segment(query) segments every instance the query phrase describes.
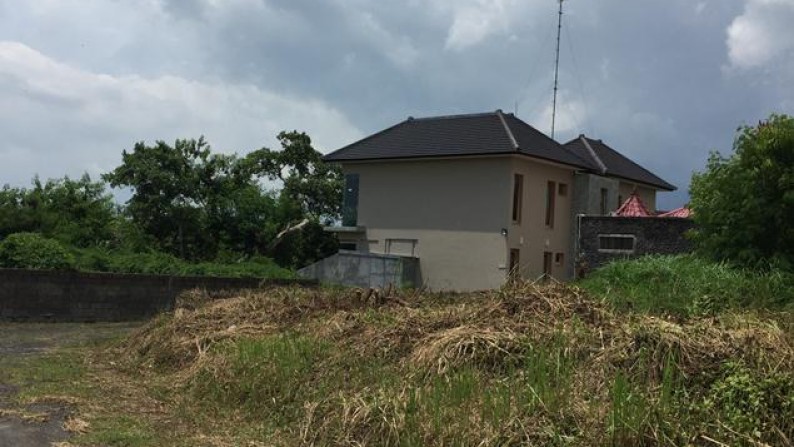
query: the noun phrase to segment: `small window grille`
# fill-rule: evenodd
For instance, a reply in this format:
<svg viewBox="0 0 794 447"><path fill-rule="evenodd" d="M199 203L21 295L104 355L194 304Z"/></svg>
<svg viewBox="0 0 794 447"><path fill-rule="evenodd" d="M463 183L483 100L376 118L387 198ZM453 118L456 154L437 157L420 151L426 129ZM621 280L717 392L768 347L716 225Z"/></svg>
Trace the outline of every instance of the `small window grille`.
<svg viewBox="0 0 794 447"><path fill-rule="evenodd" d="M599 252L631 254L635 252L636 237L633 235L599 235Z"/></svg>

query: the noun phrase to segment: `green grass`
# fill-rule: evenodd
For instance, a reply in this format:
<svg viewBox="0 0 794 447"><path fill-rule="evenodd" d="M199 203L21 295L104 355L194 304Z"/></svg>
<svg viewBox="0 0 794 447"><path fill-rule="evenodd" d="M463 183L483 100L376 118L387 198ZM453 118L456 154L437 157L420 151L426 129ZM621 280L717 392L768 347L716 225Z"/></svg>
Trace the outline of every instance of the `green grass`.
<svg viewBox="0 0 794 447"><path fill-rule="evenodd" d="M71 442L78 442L82 445L96 445L126 447L144 447L161 445L162 439L151 424L144 419L126 416L108 416L104 415L92 421L92 428L90 432L80 436Z"/></svg>
<svg viewBox="0 0 794 447"><path fill-rule="evenodd" d="M758 272L736 268L724 263L716 263L691 255L673 256L649 256L638 259L615 261L595 271L587 278L578 282L582 287L596 296L602 297L619 309L646 313L669 313L682 316L714 314L727 309L766 309L777 310L794 308L794 274L781 271Z"/></svg>
<svg viewBox="0 0 794 447"><path fill-rule="evenodd" d="M291 270L280 267L271 259L261 257L238 262L188 262L171 255L159 252L139 253L114 252L107 250L94 248L89 249L72 249L76 269L82 271L171 275L201 276L238 277L282 279L295 278L295 273Z"/></svg>

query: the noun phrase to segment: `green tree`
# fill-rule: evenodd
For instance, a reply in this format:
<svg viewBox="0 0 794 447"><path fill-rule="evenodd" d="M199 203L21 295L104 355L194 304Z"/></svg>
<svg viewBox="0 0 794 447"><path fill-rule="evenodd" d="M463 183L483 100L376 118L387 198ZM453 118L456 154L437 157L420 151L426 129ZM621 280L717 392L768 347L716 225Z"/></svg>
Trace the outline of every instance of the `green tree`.
<svg viewBox="0 0 794 447"><path fill-rule="evenodd" d="M710 257L734 262L747 266L757 267L776 263L788 268L794 266L794 179L794 119L786 115L772 115L768 120L754 127L746 126L739 129L734 145L734 153L727 158L716 152L711 154L705 171L693 175L690 191L692 208L697 227L694 237L701 251Z"/></svg>
<svg viewBox="0 0 794 447"><path fill-rule="evenodd" d="M282 147L280 151L263 148L250 153L244 158L243 166L251 175L282 183L281 195L298 204L307 216L314 220L332 220L340 217L344 182L344 178L338 166L326 163L322 159L322 154L312 146L311 138L303 132L280 132L278 139Z"/></svg>
<svg viewBox="0 0 794 447"><path fill-rule="evenodd" d="M107 193L103 182L95 182L86 174L76 181L67 177L56 180L49 180L43 183L37 177L33 181L33 187L29 189L21 188L12 188L7 185L0 191L0 238L18 232L35 232L74 246L85 247L109 243L113 238L118 213L111 195Z"/></svg>
<svg viewBox="0 0 794 447"><path fill-rule="evenodd" d="M158 242L160 249L190 259L202 259L215 257L221 241L211 226L219 224L219 220L211 218L222 214L228 205L227 195L248 184L234 174L235 156L212 154L210 146L201 138L197 140L177 140L173 147L160 140L150 147L141 142L137 143L131 152L123 151L121 165L102 177L114 187L129 188L133 191L125 209L133 221Z"/></svg>

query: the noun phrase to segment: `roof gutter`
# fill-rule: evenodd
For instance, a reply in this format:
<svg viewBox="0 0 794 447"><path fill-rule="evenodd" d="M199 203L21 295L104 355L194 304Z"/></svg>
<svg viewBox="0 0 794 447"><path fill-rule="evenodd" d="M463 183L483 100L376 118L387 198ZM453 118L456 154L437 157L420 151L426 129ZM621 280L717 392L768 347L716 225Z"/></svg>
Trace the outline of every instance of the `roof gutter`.
<svg viewBox="0 0 794 447"><path fill-rule="evenodd" d="M584 135L580 135L580 139L591 156L595 160L599 167L599 169L602 175L606 174L607 170L606 166L593 149L589 144L587 140Z"/></svg>
<svg viewBox="0 0 794 447"><path fill-rule="evenodd" d="M507 134L514 149L517 151L519 150L519 146L517 141L512 131L504 118L503 113L501 109L497 109L496 114L499 118Z"/></svg>

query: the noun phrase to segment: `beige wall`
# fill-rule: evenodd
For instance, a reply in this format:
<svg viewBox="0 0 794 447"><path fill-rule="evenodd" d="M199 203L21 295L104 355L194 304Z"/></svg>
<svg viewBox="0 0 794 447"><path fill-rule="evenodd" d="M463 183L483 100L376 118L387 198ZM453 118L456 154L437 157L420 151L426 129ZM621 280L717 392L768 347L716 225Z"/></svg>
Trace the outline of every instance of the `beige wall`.
<svg viewBox="0 0 794 447"><path fill-rule="evenodd" d="M520 223L510 223L508 238L508 249L518 249L522 276L533 280L543 274L544 251L552 253L552 276L559 279L568 279L569 273L566 267L571 250L571 205L573 198L573 170L537 162L523 157L513 159L510 168L511 184L514 174L522 174L524 179L522 214ZM555 212L553 228L546 225L546 200L547 184L550 180L555 182ZM559 194L560 183L567 185L567 193L564 197ZM562 262L557 264L554 258L558 252L564 255ZM512 191L507 199L511 207ZM508 217L512 222L512 214Z"/></svg>
<svg viewBox="0 0 794 447"><path fill-rule="evenodd" d="M621 180L619 188L619 196L624 201L628 199L632 192L636 190L637 193L650 212L656 212L656 190L642 185ZM621 201L618 206L622 205Z"/></svg>
<svg viewBox="0 0 794 447"><path fill-rule="evenodd" d="M401 254L415 241L414 256L419 257L423 282L430 288L440 290L475 290L497 288L504 283L506 275L507 251L505 238L501 234L502 228L509 228L510 197L512 185L511 167L512 163L510 157L408 161L395 161L376 163L345 163L344 173L359 173L359 192L358 225L366 227L369 252L387 253L387 240L392 238L392 251Z"/></svg>
<svg viewBox="0 0 794 447"><path fill-rule="evenodd" d="M367 163L345 163L345 173L359 173L359 196L358 225L365 227L368 244L359 249L372 252L419 256L423 283L436 290L480 290L500 287L506 279L510 249L519 249L522 276L533 279L543 274L543 252L562 253L564 257L562 264L552 263L552 274L559 279L567 279L571 251L571 205L573 198L573 170L519 156ZM549 229L545 224L546 190L548 181L566 184L568 188L567 196L560 196L557 185L554 227ZM521 223L512 223L513 178L516 173L523 175L524 182ZM508 231L507 239L502 234L502 228Z"/></svg>
<svg viewBox="0 0 794 447"><path fill-rule="evenodd" d="M505 239L500 232L483 232L422 229L391 229L374 228L366 230L371 242L369 250L376 253L386 253L386 239L416 240L414 256L419 257L422 283L434 290L455 290L459 291L482 290L498 288L506 281L506 258ZM396 250L392 247L391 254L409 254L404 252L405 244Z"/></svg>

